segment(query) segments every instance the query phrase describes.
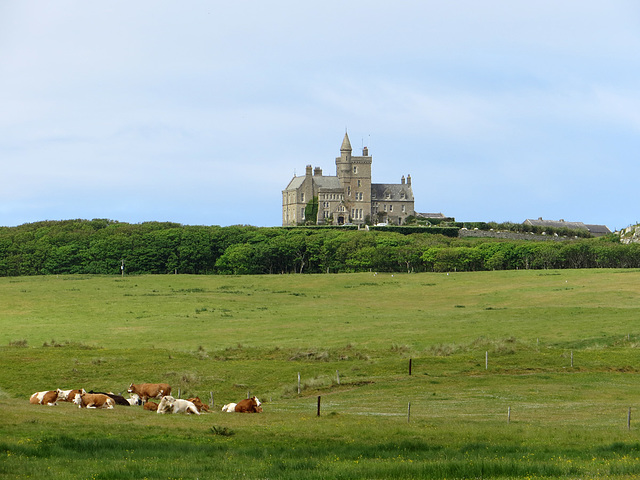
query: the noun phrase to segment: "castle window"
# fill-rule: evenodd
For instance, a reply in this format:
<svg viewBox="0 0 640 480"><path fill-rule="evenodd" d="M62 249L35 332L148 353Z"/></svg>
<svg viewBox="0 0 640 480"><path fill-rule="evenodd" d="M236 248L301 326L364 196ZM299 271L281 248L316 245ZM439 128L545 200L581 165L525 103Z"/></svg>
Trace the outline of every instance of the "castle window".
<svg viewBox="0 0 640 480"><path fill-rule="evenodd" d="M354 165L353 168L353 173L356 174L357 172L357 166Z"/></svg>
<svg viewBox="0 0 640 480"><path fill-rule="evenodd" d="M351 196L351 186L348 186L347 188L347 192L348 196Z"/></svg>
<svg viewBox="0 0 640 480"><path fill-rule="evenodd" d="M386 192L385 194L385 198L387 199L391 199L391 194L390 192Z"/></svg>
<svg viewBox="0 0 640 480"><path fill-rule="evenodd" d="M384 212L387 212L387 204L384 204Z"/></svg>
<svg viewBox="0 0 640 480"><path fill-rule="evenodd" d="M405 213L406 213L406 207L407 206L403 205L401 207L402 212Z"/></svg>
<svg viewBox="0 0 640 480"><path fill-rule="evenodd" d="M393 205L389 205L389 212L392 212L393 210Z"/></svg>
<svg viewBox="0 0 640 480"><path fill-rule="evenodd" d="M358 179L357 182L357 186L360 187L362 186L362 183L360 179Z"/></svg>
<svg viewBox="0 0 640 480"><path fill-rule="evenodd" d="M305 201L305 197L304 193L301 193L301 202L304 202Z"/></svg>

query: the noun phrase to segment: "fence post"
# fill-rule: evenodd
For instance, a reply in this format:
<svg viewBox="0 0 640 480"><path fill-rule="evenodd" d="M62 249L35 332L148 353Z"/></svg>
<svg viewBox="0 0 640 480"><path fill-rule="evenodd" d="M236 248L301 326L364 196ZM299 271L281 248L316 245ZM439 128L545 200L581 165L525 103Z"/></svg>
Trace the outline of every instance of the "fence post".
<svg viewBox="0 0 640 480"><path fill-rule="evenodd" d="M408 404L407 419L407 423L410 423L411 406L411 403L409 400Z"/></svg>
<svg viewBox="0 0 640 480"><path fill-rule="evenodd" d="M630 430L631 426L631 407L628 408L627 422L628 430Z"/></svg>
<svg viewBox="0 0 640 480"><path fill-rule="evenodd" d="M488 351L486 351L485 356L485 369L488 370Z"/></svg>
<svg viewBox="0 0 640 480"><path fill-rule="evenodd" d="M298 381L297 388L298 396L301 392L301 381L300 372L298 372Z"/></svg>
<svg viewBox="0 0 640 480"><path fill-rule="evenodd" d="M575 366L574 365L573 352L573 351L571 351L571 367Z"/></svg>
<svg viewBox="0 0 640 480"><path fill-rule="evenodd" d="M409 376L413 375L412 374L412 358L410 358L409 361Z"/></svg>
<svg viewBox="0 0 640 480"><path fill-rule="evenodd" d="M511 408L509 405L508 410L508 423L510 423L511 412Z"/></svg>
<svg viewBox="0 0 640 480"><path fill-rule="evenodd" d="M214 406L214 398L213 393L214 392L210 391L210 403L212 410Z"/></svg>
<svg viewBox="0 0 640 480"><path fill-rule="evenodd" d="M336 370L337 384L340 385L340 377L339 372L340 371Z"/></svg>
<svg viewBox="0 0 640 480"><path fill-rule="evenodd" d="M321 396L318 396L317 401L317 414L318 418L320 416L321 406Z"/></svg>

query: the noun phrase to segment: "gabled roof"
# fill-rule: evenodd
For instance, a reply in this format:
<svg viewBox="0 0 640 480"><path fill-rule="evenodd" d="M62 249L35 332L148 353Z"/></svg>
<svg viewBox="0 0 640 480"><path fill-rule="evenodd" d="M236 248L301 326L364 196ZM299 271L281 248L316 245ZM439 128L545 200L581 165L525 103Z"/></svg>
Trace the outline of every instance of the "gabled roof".
<svg viewBox="0 0 640 480"><path fill-rule="evenodd" d="M592 235L605 235L611 233L610 229L605 225L601 225L585 224L586 227Z"/></svg>
<svg viewBox="0 0 640 480"><path fill-rule="evenodd" d="M414 199L411 187L407 184L371 184L372 199L379 200L385 200L385 192L391 192L391 200L404 200L413 201ZM405 197L406 198L402 199L400 193L405 193Z"/></svg>
<svg viewBox="0 0 640 480"><path fill-rule="evenodd" d="M337 176L312 176L314 182L319 188L324 189L334 189L343 190L343 189Z"/></svg>
<svg viewBox="0 0 640 480"><path fill-rule="evenodd" d="M290 190L294 190L300 187L302 184L305 178L304 176L295 176L290 182L285 189L285 191Z"/></svg>
<svg viewBox="0 0 640 480"><path fill-rule="evenodd" d="M593 236L604 235L611 233L610 229L605 225L584 224L583 222L569 222L562 220L557 221L553 220L544 220L540 218L536 220L532 219L528 219L522 223L537 226L576 229L588 230Z"/></svg>
<svg viewBox="0 0 640 480"><path fill-rule="evenodd" d="M540 218L536 220L532 219L527 219L524 223L534 226L538 226L558 228L581 229L587 229L585 224L581 222L569 222L562 220L544 220Z"/></svg>

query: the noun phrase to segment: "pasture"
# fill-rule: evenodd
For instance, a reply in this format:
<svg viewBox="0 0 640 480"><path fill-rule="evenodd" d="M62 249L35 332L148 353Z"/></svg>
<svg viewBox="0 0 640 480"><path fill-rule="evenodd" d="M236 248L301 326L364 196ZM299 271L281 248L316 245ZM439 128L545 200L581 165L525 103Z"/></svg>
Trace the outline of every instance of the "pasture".
<svg viewBox="0 0 640 480"><path fill-rule="evenodd" d="M124 479L133 478L631 478L640 474L639 360L640 270L581 270L456 273L245 276L71 276L0 278L0 478L29 478L43 473L71 478ZM131 382L166 382L183 398L197 395L208 403L212 394L216 407L202 416L158 415L134 406L90 411L64 403L51 407L28 404L32 392L60 387L124 393ZM263 414L230 414L219 412L222 404L246 398L249 392L263 401ZM321 415L317 416L318 396L321 400Z"/></svg>

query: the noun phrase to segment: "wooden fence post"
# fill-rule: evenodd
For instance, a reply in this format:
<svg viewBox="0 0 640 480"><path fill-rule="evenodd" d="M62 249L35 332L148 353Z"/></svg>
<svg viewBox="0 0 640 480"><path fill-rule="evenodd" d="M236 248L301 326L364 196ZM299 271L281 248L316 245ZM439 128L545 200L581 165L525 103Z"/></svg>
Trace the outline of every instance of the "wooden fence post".
<svg viewBox="0 0 640 480"><path fill-rule="evenodd" d="M485 356L485 369L488 370L488 351L486 351Z"/></svg>
<svg viewBox="0 0 640 480"><path fill-rule="evenodd" d="M411 406L411 403L409 400L408 404L407 419L407 423L410 423Z"/></svg>
<svg viewBox="0 0 640 480"><path fill-rule="evenodd" d="M511 412L511 408L509 405L508 410L508 423L510 423Z"/></svg>
<svg viewBox="0 0 640 480"><path fill-rule="evenodd" d="M318 418L320 416L321 406L321 396L318 396L317 401L317 414Z"/></svg>
<svg viewBox="0 0 640 480"><path fill-rule="evenodd" d="M571 351L571 367L575 366L574 365L573 351Z"/></svg>
<svg viewBox="0 0 640 480"><path fill-rule="evenodd" d="M629 431L631 428L631 407L629 407L628 410L627 421L627 425Z"/></svg>
<svg viewBox="0 0 640 480"><path fill-rule="evenodd" d="M412 358L410 358L409 361L409 376L413 375L412 374Z"/></svg>
<svg viewBox="0 0 640 480"><path fill-rule="evenodd" d="M214 392L210 391L210 405L213 410L214 404L214 398L213 393Z"/></svg>
<svg viewBox="0 0 640 480"><path fill-rule="evenodd" d="M300 372L298 372L298 383L297 388L298 396L301 392L301 381Z"/></svg>
<svg viewBox="0 0 640 480"><path fill-rule="evenodd" d="M336 370L337 384L340 385L340 377L339 372L340 371Z"/></svg>

